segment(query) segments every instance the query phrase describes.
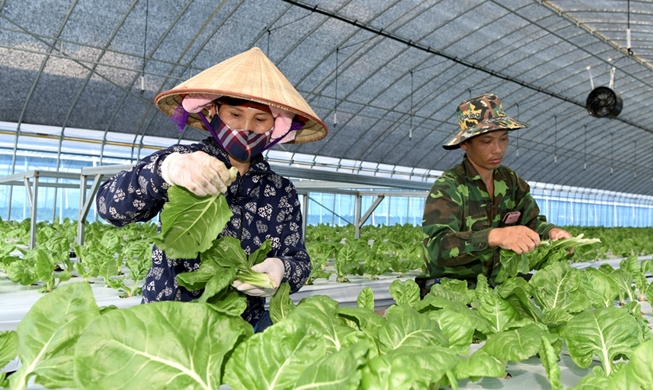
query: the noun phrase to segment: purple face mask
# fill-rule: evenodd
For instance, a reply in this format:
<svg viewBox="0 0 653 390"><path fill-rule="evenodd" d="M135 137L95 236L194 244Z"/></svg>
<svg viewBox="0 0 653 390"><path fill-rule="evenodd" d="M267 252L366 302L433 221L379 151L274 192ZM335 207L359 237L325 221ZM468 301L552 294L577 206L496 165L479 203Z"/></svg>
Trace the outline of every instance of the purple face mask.
<svg viewBox="0 0 653 390"><path fill-rule="evenodd" d="M214 139L223 147L226 152L239 161L248 161L253 157L263 152L270 141L272 131L274 127L264 133L259 133L249 130L237 130L232 128L222 121L217 113L211 120L210 127L211 133Z"/></svg>

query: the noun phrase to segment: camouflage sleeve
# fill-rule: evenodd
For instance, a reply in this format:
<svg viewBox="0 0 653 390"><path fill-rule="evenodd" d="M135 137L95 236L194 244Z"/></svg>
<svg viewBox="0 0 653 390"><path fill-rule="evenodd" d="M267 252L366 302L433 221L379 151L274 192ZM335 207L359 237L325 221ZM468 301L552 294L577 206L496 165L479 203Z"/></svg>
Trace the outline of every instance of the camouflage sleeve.
<svg viewBox="0 0 653 390"><path fill-rule="evenodd" d="M475 221L463 221L464 208L467 201L467 187L459 188L454 179L444 176L436 180L425 202L425 210L422 224L423 230L426 235L424 249L427 262L445 266L456 266L466 264L478 259L478 254L488 250L489 222L486 215ZM475 229L466 227L472 225Z"/></svg>
<svg viewBox="0 0 653 390"><path fill-rule="evenodd" d="M535 199L531 195L529 185L522 179L518 177L518 195L517 193L518 204L517 209L520 210L523 216L520 224L527 226L538 233L542 237L547 238L550 230L556 226L551 223L546 221L546 217L544 215L540 215L540 210Z"/></svg>

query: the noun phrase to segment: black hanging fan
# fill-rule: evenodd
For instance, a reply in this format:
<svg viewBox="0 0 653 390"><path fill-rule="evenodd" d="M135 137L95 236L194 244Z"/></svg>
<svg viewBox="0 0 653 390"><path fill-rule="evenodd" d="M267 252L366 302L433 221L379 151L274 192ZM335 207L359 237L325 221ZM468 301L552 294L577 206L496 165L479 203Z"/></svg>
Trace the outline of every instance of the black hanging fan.
<svg viewBox="0 0 653 390"><path fill-rule="evenodd" d="M617 117L623 108L623 102L621 97L614 91L610 88L604 86L600 86L592 90L588 96L586 102L586 108L590 115L599 118L607 118L611 119Z"/></svg>

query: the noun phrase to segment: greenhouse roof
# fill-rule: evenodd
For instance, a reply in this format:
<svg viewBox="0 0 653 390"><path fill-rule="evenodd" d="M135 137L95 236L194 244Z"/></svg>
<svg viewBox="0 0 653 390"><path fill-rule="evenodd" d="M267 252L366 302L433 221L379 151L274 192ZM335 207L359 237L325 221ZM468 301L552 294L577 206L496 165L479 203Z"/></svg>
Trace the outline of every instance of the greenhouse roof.
<svg viewBox="0 0 653 390"><path fill-rule="evenodd" d="M318 142L277 147L287 152L427 170L445 170L461 160L462 151L446 151L440 146L459 130L455 109L466 98L491 91L501 98L508 115L530 124L529 128L511 133L511 146L503 162L529 181L641 194L653 195L653 112L647 102L653 101L653 8L650 1L570 0L566 1L350 0L297 1L285 0L132 0L32 1L0 0L0 121L16 123L16 134L29 135L29 124L60 127L60 132L43 136L65 139L80 129L127 134L136 146L146 137L178 138L177 129L153 104L153 97L211 66L252 47L260 47L294 85L329 128L329 136ZM585 107L589 93L599 85L611 88L624 100L621 112L614 119L592 117ZM188 127L180 137L185 140L201 139L207 134Z"/></svg>

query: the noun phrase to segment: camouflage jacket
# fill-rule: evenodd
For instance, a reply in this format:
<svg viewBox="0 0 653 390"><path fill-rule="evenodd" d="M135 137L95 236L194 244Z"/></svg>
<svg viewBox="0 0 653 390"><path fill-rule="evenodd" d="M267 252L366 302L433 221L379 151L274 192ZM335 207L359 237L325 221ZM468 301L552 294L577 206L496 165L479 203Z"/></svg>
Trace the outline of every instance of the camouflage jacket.
<svg viewBox="0 0 653 390"><path fill-rule="evenodd" d="M481 273L487 276L492 283L498 271L500 248L488 246L488 234L492 228L519 225L527 225L545 239L554 225L547 222L545 217L539 215L540 210L531 194L529 185L504 165L494 170L494 200L490 198L483 180L466 156L462 163L447 171L435 182L426 200L422 226L426 237L424 241L424 255L427 268L426 277L431 278L449 277L459 279L466 279L473 285L476 281L477 275Z"/></svg>

